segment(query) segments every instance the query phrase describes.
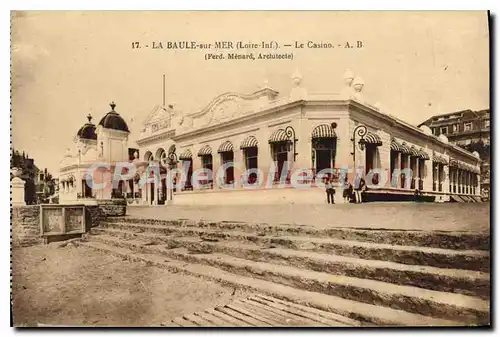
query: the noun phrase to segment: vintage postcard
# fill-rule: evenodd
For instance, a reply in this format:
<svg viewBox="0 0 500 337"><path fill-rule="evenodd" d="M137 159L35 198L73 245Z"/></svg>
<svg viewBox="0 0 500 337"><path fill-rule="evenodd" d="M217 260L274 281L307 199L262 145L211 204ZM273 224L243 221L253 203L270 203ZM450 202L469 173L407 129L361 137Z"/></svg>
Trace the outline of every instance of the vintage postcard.
<svg viewBox="0 0 500 337"><path fill-rule="evenodd" d="M490 326L490 16L484 11L15 11L11 13L12 132L11 169L12 326L17 327L91 326L100 327L343 327Z"/></svg>

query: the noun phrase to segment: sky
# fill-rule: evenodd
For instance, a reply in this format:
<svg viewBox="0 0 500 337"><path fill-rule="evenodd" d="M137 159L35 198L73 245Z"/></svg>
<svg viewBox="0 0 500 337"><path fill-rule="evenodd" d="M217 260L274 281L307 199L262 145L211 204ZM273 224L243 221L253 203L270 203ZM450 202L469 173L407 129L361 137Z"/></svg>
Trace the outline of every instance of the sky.
<svg viewBox="0 0 500 337"><path fill-rule="evenodd" d="M364 80L364 98L372 104L379 102L383 110L413 124L418 124L432 115L468 109L476 110L489 108L489 41L488 20L486 12L270 12L111 12L60 12L17 12L12 15L11 56L12 86L12 142L14 148L26 151L40 169L46 167L56 176L66 148L73 146L73 138L91 112L95 124L110 110L109 103L114 100L117 112L127 121L131 130L129 147L134 147L142 122L155 106L162 103L162 75L166 76L166 101L182 114L198 111L215 97L225 92L250 93L260 88L265 82L284 95L288 94L292 85L291 76L297 68L303 77L303 84L310 93L332 93L340 91L344 72L347 68ZM138 41L143 45L166 40L177 41L191 40L207 43L218 41L276 41L281 44L297 41L363 42L363 49L303 49L294 51L294 60L251 61L247 60L205 60L201 50L154 50L150 48L132 49L132 42Z"/></svg>

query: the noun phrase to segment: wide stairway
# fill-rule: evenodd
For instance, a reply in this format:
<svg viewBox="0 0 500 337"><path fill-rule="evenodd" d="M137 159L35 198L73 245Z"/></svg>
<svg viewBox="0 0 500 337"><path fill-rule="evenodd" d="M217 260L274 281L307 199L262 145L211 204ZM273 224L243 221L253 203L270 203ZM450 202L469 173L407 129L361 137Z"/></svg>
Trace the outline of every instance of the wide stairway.
<svg viewBox="0 0 500 337"><path fill-rule="evenodd" d="M142 261L175 272L182 272L217 281L230 286L246 288L253 293L295 303L346 317L362 325L421 326L442 326L487 325L490 321L490 275L489 234L454 232L395 231L385 230L338 228L322 229L296 225L278 225L226 222L166 221L121 217L109 218L91 231L83 245L135 261Z"/></svg>

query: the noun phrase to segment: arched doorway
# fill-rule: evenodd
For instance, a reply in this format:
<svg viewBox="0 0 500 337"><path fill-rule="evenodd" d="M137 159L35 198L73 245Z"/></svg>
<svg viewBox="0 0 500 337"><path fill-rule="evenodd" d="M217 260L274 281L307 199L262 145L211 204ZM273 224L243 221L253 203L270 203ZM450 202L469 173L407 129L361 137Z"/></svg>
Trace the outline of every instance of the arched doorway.
<svg viewBox="0 0 500 337"><path fill-rule="evenodd" d="M218 152L221 156L221 161L222 165L228 165L224 172L224 175L222 180L225 185L234 184L234 158L233 145L230 141L226 141L219 146Z"/></svg>
<svg viewBox="0 0 500 337"><path fill-rule="evenodd" d="M334 129L329 125L325 124L321 124L314 128L311 135L312 141L312 163L315 174L323 170L331 170L335 168L335 163L337 140L337 136Z"/></svg>

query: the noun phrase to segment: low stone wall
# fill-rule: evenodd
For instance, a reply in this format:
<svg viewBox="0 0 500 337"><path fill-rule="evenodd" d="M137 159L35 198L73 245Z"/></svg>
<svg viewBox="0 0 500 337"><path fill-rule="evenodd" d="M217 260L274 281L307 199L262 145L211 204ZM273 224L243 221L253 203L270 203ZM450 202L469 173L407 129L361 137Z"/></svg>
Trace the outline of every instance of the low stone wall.
<svg viewBox="0 0 500 337"><path fill-rule="evenodd" d="M44 238L40 236L40 205L30 205L28 206L13 206L11 209L11 228L12 246L30 246L44 242ZM122 216L126 215L126 200L118 199L120 200L105 200L101 201L96 205L85 205L85 216L86 230L99 225L101 221L107 217Z"/></svg>
<svg viewBox="0 0 500 337"><path fill-rule="evenodd" d="M101 210L102 212L102 216L106 217L111 216L111 217L116 216L122 216L126 215L126 208L127 204L126 199L111 199L107 200L99 200L98 202L98 206Z"/></svg>
<svg viewBox="0 0 500 337"><path fill-rule="evenodd" d="M316 187L302 189L292 188L282 188L276 187L268 189L261 189L219 190L187 191L174 194L173 205L219 205L222 203L225 205L252 205L285 204L327 204L327 199L325 189ZM342 189L336 185L335 201L340 203L342 200Z"/></svg>
<svg viewBox="0 0 500 337"><path fill-rule="evenodd" d="M42 243L43 239L40 235L40 221L39 217L40 213L40 209L38 205L32 205L28 206L13 206L11 209L11 237L13 246L29 246Z"/></svg>

